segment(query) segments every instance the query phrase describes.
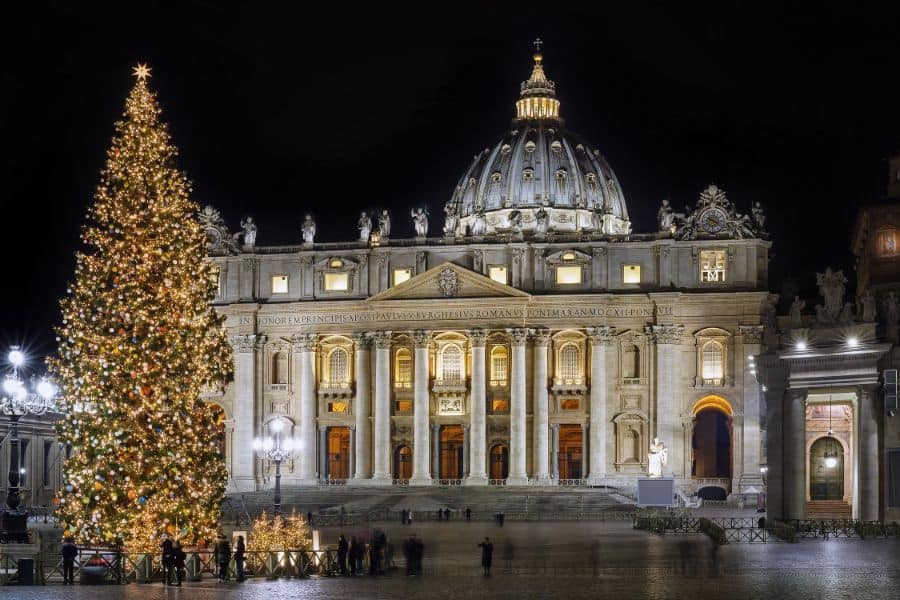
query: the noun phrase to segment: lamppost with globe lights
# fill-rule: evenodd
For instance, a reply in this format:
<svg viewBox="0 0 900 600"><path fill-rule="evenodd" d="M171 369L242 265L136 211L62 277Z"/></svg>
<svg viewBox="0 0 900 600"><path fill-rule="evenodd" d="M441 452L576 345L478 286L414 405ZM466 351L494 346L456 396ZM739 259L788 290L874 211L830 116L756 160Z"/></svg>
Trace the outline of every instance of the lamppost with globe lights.
<svg viewBox="0 0 900 600"><path fill-rule="evenodd" d="M7 508L3 513L1 527L4 541L27 543L27 511L17 509L21 502L19 495L20 476L25 471L20 465L18 430L18 423L20 418L27 415L40 416L56 409L57 387L45 378L36 382L32 379L31 386L34 390L29 390L27 383L19 376L19 369L25 364L26 358L18 347L13 346L7 357L13 371L5 376L0 394L0 414L9 417L10 458L8 479Z"/></svg>
<svg viewBox="0 0 900 600"><path fill-rule="evenodd" d="M283 461L292 459L295 453L301 450L301 441L288 436L284 437L284 420L276 419L269 424L269 429L272 434L253 438L253 448L259 457L275 462L275 473L274 504L273 517L279 516L281 511L281 490L280 485L281 473L280 468Z"/></svg>

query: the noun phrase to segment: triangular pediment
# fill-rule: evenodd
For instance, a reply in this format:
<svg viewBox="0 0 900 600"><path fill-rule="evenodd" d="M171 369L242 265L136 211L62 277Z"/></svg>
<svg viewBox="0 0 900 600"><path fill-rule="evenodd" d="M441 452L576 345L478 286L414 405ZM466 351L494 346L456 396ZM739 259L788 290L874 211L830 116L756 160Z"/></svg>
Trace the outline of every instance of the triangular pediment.
<svg viewBox="0 0 900 600"><path fill-rule="evenodd" d="M395 300L403 300L477 298L529 298L530 294L495 281L485 276L450 262L445 262L385 291L370 297L368 301Z"/></svg>

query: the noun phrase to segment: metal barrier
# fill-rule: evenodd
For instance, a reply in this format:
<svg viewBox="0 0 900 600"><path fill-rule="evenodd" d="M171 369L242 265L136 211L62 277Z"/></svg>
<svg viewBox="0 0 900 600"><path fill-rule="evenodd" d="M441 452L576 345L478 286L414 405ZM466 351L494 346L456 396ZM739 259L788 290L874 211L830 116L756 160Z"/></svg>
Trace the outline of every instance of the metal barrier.
<svg viewBox="0 0 900 600"><path fill-rule="evenodd" d="M859 521L847 519L808 519L806 520L789 520L784 523L793 528L797 538L851 539L868 539L900 538L900 523L885 523L874 521Z"/></svg>

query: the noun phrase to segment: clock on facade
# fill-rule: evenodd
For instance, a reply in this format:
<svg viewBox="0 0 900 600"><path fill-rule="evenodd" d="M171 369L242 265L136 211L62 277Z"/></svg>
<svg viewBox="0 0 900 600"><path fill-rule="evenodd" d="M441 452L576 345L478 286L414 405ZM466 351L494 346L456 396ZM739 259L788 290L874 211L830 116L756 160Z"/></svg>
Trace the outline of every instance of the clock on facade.
<svg viewBox="0 0 900 600"><path fill-rule="evenodd" d="M700 215L700 228L705 232L711 234L717 234L724 230L726 226L728 218L726 213L721 208L709 208Z"/></svg>

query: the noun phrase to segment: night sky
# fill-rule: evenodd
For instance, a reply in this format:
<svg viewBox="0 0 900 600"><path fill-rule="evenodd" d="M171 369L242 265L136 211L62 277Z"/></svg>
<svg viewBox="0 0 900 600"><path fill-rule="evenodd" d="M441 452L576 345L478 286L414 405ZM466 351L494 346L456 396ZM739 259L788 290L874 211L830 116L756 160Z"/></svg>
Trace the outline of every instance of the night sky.
<svg viewBox="0 0 900 600"><path fill-rule="evenodd" d="M770 287L777 292L790 277L811 297L815 270L832 264L854 278L849 243L856 207L881 198L887 153L900 148L900 14L835 11L821 4L792 8L748 2L718 2L706 9L695 3L588 3L582 11L566 8L571 4L427 3L389 10L386 3L305 3L289 9L208 2L77 3L59 2L4 13L0 75L0 199L5 263L0 318L0 347L19 342L38 355L54 351L52 327L59 319L57 303L74 271L73 251L118 117L132 82L131 65L144 60L153 68L152 81L199 203L219 207L234 230L241 216L252 215L259 223L258 245L297 243L303 213L312 211L318 223L318 241L354 240L359 209L394 208L395 237L411 234L408 208L426 203L433 214L432 233L438 235L443 205L475 153L495 144L512 119L519 83L531 73L531 40L544 39L546 72L556 82L566 124L602 151L620 179L636 233L655 231L658 202L668 197L679 210L712 181L724 189L742 212L756 199L764 203L774 243Z"/></svg>

